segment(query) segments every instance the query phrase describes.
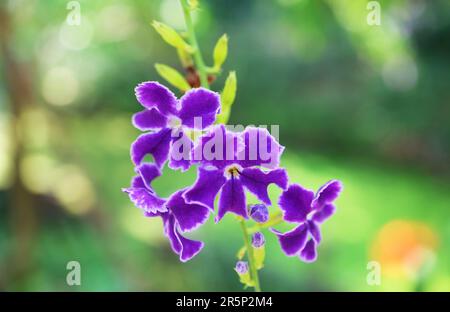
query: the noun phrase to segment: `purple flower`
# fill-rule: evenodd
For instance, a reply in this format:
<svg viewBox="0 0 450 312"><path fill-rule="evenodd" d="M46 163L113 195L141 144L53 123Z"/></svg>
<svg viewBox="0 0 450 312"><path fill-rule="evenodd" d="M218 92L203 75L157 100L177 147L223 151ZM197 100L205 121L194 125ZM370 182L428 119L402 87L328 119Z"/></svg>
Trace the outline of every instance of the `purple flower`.
<svg viewBox="0 0 450 312"><path fill-rule="evenodd" d="M135 165L139 165L146 155L150 154L160 169L170 156L169 168L187 170L191 163L189 157L193 143L183 129L203 129L213 124L220 109L220 101L218 93L202 88L188 90L179 101L170 90L157 82L145 82L138 85L135 90L137 99L145 109L135 114L132 119L133 125L141 131L152 131L141 135L131 145L131 157Z"/></svg>
<svg viewBox="0 0 450 312"><path fill-rule="evenodd" d="M144 163L136 167L137 176L132 179L131 186L122 190L129 195L131 201L139 208L144 211L145 216L150 217L161 217L164 224L164 233L169 239L173 251L180 256L180 260L184 262L189 260L197 254L203 247L203 243L185 237L180 233L193 231L208 220L210 212L208 208L202 205L191 203L186 203L182 195L185 189L180 190L171 195L169 199L165 199L158 197L151 186L151 182L157 177L161 175L159 168L153 164Z"/></svg>
<svg viewBox="0 0 450 312"><path fill-rule="evenodd" d="M260 247L264 246L265 242L265 238L263 234L261 232L257 232L252 235L252 246L256 248L260 248Z"/></svg>
<svg viewBox="0 0 450 312"><path fill-rule="evenodd" d="M245 261L239 261L236 263L235 270L239 275L246 274L248 272L249 268L248 263Z"/></svg>
<svg viewBox="0 0 450 312"><path fill-rule="evenodd" d="M315 195L312 191L303 188L299 185L295 184L289 186L287 190L283 192L279 200L279 205L283 213L283 219L288 222L300 223L299 225L291 231L284 233L271 229L278 237L282 249L286 255L291 256L298 255L304 262L312 262L316 260L317 256L317 246L321 240L321 235L319 225L333 214L335 210L333 202L338 196L343 187L338 180L332 180L321 187Z"/></svg>
<svg viewBox="0 0 450 312"><path fill-rule="evenodd" d="M198 143L193 150L193 163L200 163L197 180L193 186L183 194L188 202L204 205L214 211L214 203L216 196L220 191L218 213L215 221L217 222L228 212L230 212L248 219L248 213L246 207L246 198L244 188L251 192L260 200L267 205L271 204L267 189L272 182L284 190L287 186L288 180L285 170L278 168L280 156L284 148L269 133L266 129L247 127L243 132L238 134L227 131L224 125L213 127L208 133L201 137ZM264 172L261 167L271 169Z"/></svg>
<svg viewBox="0 0 450 312"><path fill-rule="evenodd" d="M268 221L269 217L269 212L267 206L263 204L255 204L257 205L252 205L250 208L250 217L255 221L259 223L264 223Z"/></svg>

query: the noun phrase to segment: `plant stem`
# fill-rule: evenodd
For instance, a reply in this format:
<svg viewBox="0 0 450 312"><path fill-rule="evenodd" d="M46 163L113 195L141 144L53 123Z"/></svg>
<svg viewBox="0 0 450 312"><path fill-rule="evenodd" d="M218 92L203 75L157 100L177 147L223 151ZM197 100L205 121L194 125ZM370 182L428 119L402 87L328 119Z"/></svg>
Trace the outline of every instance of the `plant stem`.
<svg viewBox="0 0 450 312"><path fill-rule="evenodd" d="M257 271L254 259L253 248L251 245L245 221L244 219L243 219L239 221L243 232L244 238L244 242L246 247L248 260L249 264L251 277L254 283L254 289L256 292L260 292L261 290L259 282L258 271Z"/></svg>
<svg viewBox="0 0 450 312"><path fill-rule="evenodd" d="M209 86L206 67L202 57L201 51L198 44L196 37L190 10L187 0L180 0L184 15L187 31L188 39L190 44L194 50L193 55L198 73L199 74L201 86L209 89Z"/></svg>
<svg viewBox="0 0 450 312"><path fill-rule="evenodd" d="M283 222L283 220L281 212L274 213L276 214L271 215L269 221L268 221L264 223L259 223L252 227L247 230L249 234L254 234L254 233L266 228L272 227Z"/></svg>

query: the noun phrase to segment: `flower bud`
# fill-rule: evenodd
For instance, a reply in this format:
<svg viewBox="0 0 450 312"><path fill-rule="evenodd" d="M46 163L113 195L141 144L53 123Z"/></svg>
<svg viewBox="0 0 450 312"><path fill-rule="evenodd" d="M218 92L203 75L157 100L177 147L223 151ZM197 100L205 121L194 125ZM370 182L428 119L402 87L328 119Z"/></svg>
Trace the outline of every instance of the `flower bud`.
<svg viewBox="0 0 450 312"><path fill-rule="evenodd" d="M162 64L157 64L159 63L155 64L155 68L159 75L171 84L179 89L184 92L190 89L190 86L183 76L175 69L169 66Z"/></svg>
<svg viewBox="0 0 450 312"><path fill-rule="evenodd" d="M226 34L224 34L224 35L220 37L215 46L213 53L214 65L214 69L218 71L220 71L221 68L227 57L228 51L228 38Z"/></svg>
<svg viewBox="0 0 450 312"><path fill-rule="evenodd" d="M249 267L248 268L248 263L245 261L239 261L236 263L235 270L239 275L242 275L248 273Z"/></svg>
<svg viewBox="0 0 450 312"><path fill-rule="evenodd" d="M252 239L252 246L255 248L259 248L263 246L264 246L265 242L265 238L263 234L261 232L257 232L253 234Z"/></svg>
<svg viewBox="0 0 450 312"><path fill-rule="evenodd" d="M257 204L250 207L250 215L253 220L259 223L263 223L268 221L269 217L268 207L263 204Z"/></svg>

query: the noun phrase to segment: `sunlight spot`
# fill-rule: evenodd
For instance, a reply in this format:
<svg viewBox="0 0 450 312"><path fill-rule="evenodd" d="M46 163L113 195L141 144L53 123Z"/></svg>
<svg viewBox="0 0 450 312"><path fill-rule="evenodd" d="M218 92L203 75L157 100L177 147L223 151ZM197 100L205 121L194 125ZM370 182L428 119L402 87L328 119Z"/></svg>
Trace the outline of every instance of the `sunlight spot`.
<svg viewBox="0 0 450 312"><path fill-rule="evenodd" d="M76 98L78 94L79 90L79 82L74 72L70 68L66 67L54 67L47 72L44 77L42 87L42 93L45 100L51 104L58 106L63 106L71 104Z"/></svg>

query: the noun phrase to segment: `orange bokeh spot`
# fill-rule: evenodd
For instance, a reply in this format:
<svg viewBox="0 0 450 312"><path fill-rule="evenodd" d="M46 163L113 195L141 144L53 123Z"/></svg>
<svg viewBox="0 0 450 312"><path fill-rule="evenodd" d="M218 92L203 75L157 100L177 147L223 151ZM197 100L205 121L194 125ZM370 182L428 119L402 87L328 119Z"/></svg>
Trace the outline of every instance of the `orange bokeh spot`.
<svg viewBox="0 0 450 312"><path fill-rule="evenodd" d="M438 245L438 240L437 236L429 226L423 223L415 221L396 220L388 223L381 228L371 248L371 257L380 263L384 274L395 276L409 274L416 274L431 254L433 254Z"/></svg>

